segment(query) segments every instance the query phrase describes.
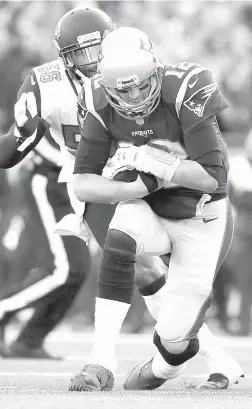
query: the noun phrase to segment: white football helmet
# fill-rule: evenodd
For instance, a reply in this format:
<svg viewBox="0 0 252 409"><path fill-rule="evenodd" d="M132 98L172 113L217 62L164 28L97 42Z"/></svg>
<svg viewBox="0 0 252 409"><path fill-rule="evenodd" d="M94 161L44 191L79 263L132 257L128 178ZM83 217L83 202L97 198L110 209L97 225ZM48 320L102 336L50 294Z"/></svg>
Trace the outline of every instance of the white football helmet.
<svg viewBox="0 0 252 409"><path fill-rule="evenodd" d="M145 117L154 111L159 103L161 96L161 87L163 67L155 54L151 41L145 33L135 28L123 27L110 33L103 41L100 50L98 61L98 72L100 75L100 83L104 90L107 99L111 106L122 116L128 119L135 120Z"/></svg>

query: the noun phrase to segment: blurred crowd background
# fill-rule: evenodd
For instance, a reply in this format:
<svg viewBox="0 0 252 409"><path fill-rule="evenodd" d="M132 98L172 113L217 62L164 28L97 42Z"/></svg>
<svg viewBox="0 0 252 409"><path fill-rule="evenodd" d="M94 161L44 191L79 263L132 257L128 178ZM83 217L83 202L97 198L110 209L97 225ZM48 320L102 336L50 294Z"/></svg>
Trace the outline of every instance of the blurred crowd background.
<svg viewBox="0 0 252 409"><path fill-rule="evenodd" d="M243 155L250 160L252 156L252 144L248 139L252 123L252 4L248 1L149 1L0 1L0 79L1 83L0 104L0 132L5 133L13 122L13 107L15 103L17 91L31 68L56 58L57 54L52 41L56 23L64 13L75 7L84 6L98 7L106 12L117 22L117 26L132 26L144 30L153 41L160 57L164 62L173 63L184 61L196 62L207 66L211 69L223 92L230 104L230 108L218 118L230 152L232 169L232 161ZM232 187L230 196L236 214L236 226L234 240L230 253L216 281L213 304L208 313L208 320L221 330L233 334L248 335L251 331L252 273L252 189L244 176L242 188ZM22 170L0 171L1 184L0 189L1 198L0 229L1 244L0 255L0 299L2 289L19 277L24 277L35 267L28 256L33 250L34 254L40 250L32 247L32 237L25 234L25 225L32 223L23 187L30 172L25 166ZM76 329L83 329L93 322L93 310L96 285L97 258L91 266L92 274L67 317L66 322ZM123 330L133 332L147 330L152 322L140 297L136 293L133 304ZM242 180L242 168L239 174Z"/></svg>

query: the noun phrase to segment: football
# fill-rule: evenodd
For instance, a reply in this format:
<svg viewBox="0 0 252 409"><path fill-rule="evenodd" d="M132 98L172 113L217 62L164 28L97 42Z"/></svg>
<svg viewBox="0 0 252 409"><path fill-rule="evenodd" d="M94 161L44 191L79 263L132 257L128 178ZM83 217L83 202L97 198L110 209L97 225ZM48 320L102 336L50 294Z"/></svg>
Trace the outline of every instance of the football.
<svg viewBox="0 0 252 409"><path fill-rule="evenodd" d="M132 182L136 180L140 172L139 172L135 169L133 170L125 170L120 172L115 175L113 179L117 181Z"/></svg>
<svg viewBox="0 0 252 409"><path fill-rule="evenodd" d="M126 170L119 172L114 176L113 180L126 182L129 183L135 181L137 178L139 174L143 182L147 188L149 193L151 193L155 191L158 187L158 183L156 177L150 174L144 173L145 172L140 172L135 169L133 170Z"/></svg>

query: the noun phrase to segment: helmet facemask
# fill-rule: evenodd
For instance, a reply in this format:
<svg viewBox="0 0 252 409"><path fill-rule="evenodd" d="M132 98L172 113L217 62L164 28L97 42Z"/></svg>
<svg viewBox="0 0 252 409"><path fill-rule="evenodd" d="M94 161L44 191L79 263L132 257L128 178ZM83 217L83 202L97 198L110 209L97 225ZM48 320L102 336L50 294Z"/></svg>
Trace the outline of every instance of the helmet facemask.
<svg viewBox="0 0 252 409"><path fill-rule="evenodd" d="M59 21L56 27L54 43L58 51L60 58L66 69L69 79L76 80L82 83L85 81L85 77L92 77L97 71L98 54L102 40L109 33L115 29L115 25L110 17L104 12L95 8L84 8L80 7L71 10L64 15Z"/></svg>
<svg viewBox="0 0 252 409"><path fill-rule="evenodd" d="M63 62L66 68L77 80L81 80L83 75L86 77L92 77L97 71L98 54L102 40L100 32L98 31L83 35L77 37L77 43L59 50L59 55ZM103 36L107 35L106 31ZM57 47L56 40L55 42Z"/></svg>
<svg viewBox="0 0 252 409"><path fill-rule="evenodd" d="M161 95L162 71L160 67L159 67L146 79L140 82L138 81L136 76L127 79L127 84L123 84L123 80L119 78L118 84L117 88L109 87L101 83L107 99L111 106L116 110L118 114L127 119L134 120L149 116L157 107L160 101ZM128 95L128 90L136 87L138 91L138 96L134 102ZM146 87L148 92L146 95Z"/></svg>
<svg viewBox="0 0 252 409"><path fill-rule="evenodd" d="M115 30L104 40L99 54L98 71L100 75L100 85L102 86L107 99L111 106L122 116L129 119L134 120L148 116L157 108L161 97L161 90L163 66L159 61L155 54L151 43L146 41L147 45L143 49L142 44L139 40L139 35L137 30L136 42L134 36L131 40L128 47L126 41L127 37L122 36L121 42L124 42L124 47L119 45ZM118 29L119 34L121 29ZM137 39L139 44L137 46Z"/></svg>

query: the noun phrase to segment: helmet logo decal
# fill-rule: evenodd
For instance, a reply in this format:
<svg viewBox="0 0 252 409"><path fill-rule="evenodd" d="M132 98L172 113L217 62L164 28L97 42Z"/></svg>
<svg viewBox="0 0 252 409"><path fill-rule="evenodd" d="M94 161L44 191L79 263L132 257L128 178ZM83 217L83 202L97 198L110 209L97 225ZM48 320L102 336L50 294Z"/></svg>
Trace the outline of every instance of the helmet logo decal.
<svg viewBox="0 0 252 409"><path fill-rule="evenodd" d="M122 89L126 87L132 87L136 86L140 84L140 82L139 78L137 74L134 74L134 75L127 77L121 78L123 77L118 77L116 80L116 84L118 89Z"/></svg>
<svg viewBox="0 0 252 409"><path fill-rule="evenodd" d="M58 40L61 34L61 20L60 20L57 25L55 31L55 39Z"/></svg>
<svg viewBox="0 0 252 409"><path fill-rule="evenodd" d="M79 45L82 45L86 43L90 42L92 43L93 41L97 42L97 40L100 44L101 40L101 35L99 31L95 31L97 32L88 33L83 35L79 35L77 38L77 41Z"/></svg>
<svg viewBox="0 0 252 409"><path fill-rule="evenodd" d="M184 105L191 111L199 117L202 117L204 112L205 107L207 102L213 93L216 91L217 87L217 83L212 83L202 88L197 91L184 102Z"/></svg>

